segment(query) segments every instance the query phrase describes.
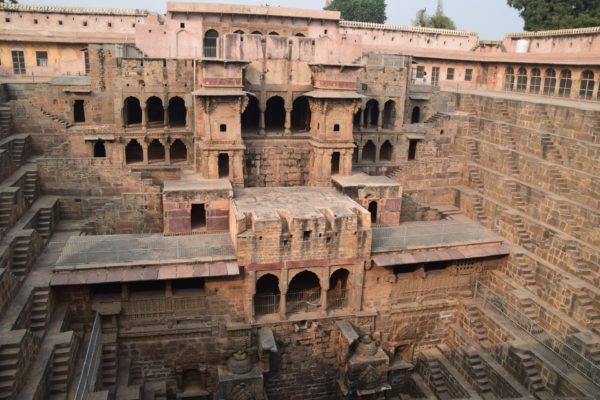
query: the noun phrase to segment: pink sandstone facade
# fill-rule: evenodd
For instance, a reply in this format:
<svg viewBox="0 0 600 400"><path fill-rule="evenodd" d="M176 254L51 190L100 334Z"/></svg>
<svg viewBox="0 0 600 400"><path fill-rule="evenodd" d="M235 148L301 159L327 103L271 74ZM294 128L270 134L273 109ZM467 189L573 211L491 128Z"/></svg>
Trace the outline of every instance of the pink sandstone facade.
<svg viewBox="0 0 600 400"><path fill-rule="evenodd" d="M261 6L168 2L166 14L137 10L0 4L0 399L157 399L271 400L332 399L594 399L600 397L600 28L507 34L502 41L480 41L477 33L343 21L338 12Z"/></svg>

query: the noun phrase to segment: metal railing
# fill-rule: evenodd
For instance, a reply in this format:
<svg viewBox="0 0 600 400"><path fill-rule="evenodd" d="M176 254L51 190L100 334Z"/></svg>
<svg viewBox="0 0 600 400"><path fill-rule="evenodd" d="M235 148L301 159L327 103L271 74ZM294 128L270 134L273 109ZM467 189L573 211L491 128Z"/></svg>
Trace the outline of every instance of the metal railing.
<svg viewBox="0 0 600 400"><path fill-rule="evenodd" d="M299 312L305 312L316 311L320 308L321 288L316 288L298 291L290 292L286 293L286 312L289 314Z"/></svg>
<svg viewBox="0 0 600 400"><path fill-rule="evenodd" d="M95 386L101 359L102 340L101 325L101 320L100 315L96 313L84 361L80 377L77 386L74 397L75 400L83 400L88 398L89 393L95 391Z"/></svg>
<svg viewBox="0 0 600 400"><path fill-rule="evenodd" d="M124 317L129 320L158 319L174 315L195 315L202 311L206 310L208 303L208 299L206 295L198 295L196 296L169 297L151 298L147 298L123 301L122 304L122 312Z"/></svg>
<svg viewBox="0 0 600 400"><path fill-rule="evenodd" d="M203 50L203 56L206 57L213 57L211 58L217 57L217 46L214 46L204 45Z"/></svg>
<svg viewBox="0 0 600 400"><path fill-rule="evenodd" d="M345 308L347 304L349 289L335 289L327 292L327 306L329 310L340 309Z"/></svg>
<svg viewBox="0 0 600 400"><path fill-rule="evenodd" d="M545 347L566 363L590 379L596 386L600 386L600 366L595 362L584 355L580 350L576 349L567 343L564 338L549 334L544 327L524 314L518 307L512 304L503 296L495 292L489 287L479 281L475 283L474 298L480 301L484 307L488 307L499 313L505 317L511 322Z"/></svg>
<svg viewBox="0 0 600 400"><path fill-rule="evenodd" d="M279 312L280 302L281 296L278 292L277 294L256 294L254 297L254 312L256 316L275 314Z"/></svg>
<svg viewBox="0 0 600 400"><path fill-rule="evenodd" d="M456 275L458 276L444 277L437 278L433 276L429 276L427 280L417 280L413 279L405 280L399 279L394 290L392 305L413 302L417 300L422 301L429 301L461 296L470 297L475 283L472 275Z"/></svg>

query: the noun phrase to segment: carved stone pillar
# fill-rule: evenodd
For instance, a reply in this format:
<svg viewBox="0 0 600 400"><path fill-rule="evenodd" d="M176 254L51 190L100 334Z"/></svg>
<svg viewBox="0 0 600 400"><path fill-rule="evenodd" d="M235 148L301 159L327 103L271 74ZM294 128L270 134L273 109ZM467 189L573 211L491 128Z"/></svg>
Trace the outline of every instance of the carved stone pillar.
<svg viewBox="0 0 600 400"><path fill-rule="evenodd" d="M141 107L142 111L142 128L145 130L147 127L148 117L147 112L147 108L145 104Z"/></svg>
<svg viewBox="0 0 600 400"><path fill-rule="evenodd" d="M285 116L284 131L284 135L286 136L291 135L291 108L286 108L285 111Z"/></svg>
<svg viewBox="0 0 600 400"><path fill-rule="evenodd" d="M169 115L169 111L168 107L166 108L164 108L164 127L167 128L170 126Z"/></svg>
<svg viewBox="0 0 600 400"><path fill-rule="evenodd" d="M265 136L266 135L265 126L265 118L266 104L262 103L259 103L259 112L260 110L259 119L259 135Z"/></svg>

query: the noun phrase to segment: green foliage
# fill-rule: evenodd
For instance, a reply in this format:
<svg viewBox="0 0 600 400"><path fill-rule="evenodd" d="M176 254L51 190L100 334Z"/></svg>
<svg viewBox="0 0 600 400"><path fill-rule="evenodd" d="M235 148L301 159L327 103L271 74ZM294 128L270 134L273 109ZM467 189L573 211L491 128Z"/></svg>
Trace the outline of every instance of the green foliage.
<svg viewBox="0 0 600 400"><path fill-rule="evenodd" d="M329 6L325 7L324 10L336 11L340 11L342 19L352 21L356 21L378 23L385 23L386 19L386 7L385 0L332 0Z"/></svg>
<svg viewBox="0 0 600 400"><path fill-rule="evenodd" d="M443 2L439 1L436 11L434 15L430 16L426 13L426 9L419 10L413 23L416 26L433 28L444 29L456 30L456 26L453 20L449 17L444 14L443 9L442 3Z"/></svg>
<svg viewBox="0 0 600 400"><path fill-rule="evenodd" d="M525 22L524 29L527 31L532 31L600 26L600 0L507 0L508 5L518 10Z"/></svg>

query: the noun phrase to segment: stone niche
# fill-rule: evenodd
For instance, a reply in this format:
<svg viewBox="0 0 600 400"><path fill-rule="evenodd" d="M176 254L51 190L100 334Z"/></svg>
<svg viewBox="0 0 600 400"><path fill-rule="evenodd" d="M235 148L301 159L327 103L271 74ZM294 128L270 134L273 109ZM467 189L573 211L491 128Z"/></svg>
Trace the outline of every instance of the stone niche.
<svg viewBox="0 0 600 400"><path fill-rule="evenodd" d="M230 203L233 193L231 183L226 179L192 179L176 181L165 181L163 189L163 207L164 235L189 234L199 232L221 232L229 230L229 213Z"/></svg>
<svg viewBox="0 0 600 400"><path fill-rule="evenodd" d="M371 223L376 224L392 226L400 224L400 218L402 199L402 188L398 183L384 176L370 176L362 173L346 177L337 176L333 178L334 187L340 192L356 201L371 213Z"/></svg>

